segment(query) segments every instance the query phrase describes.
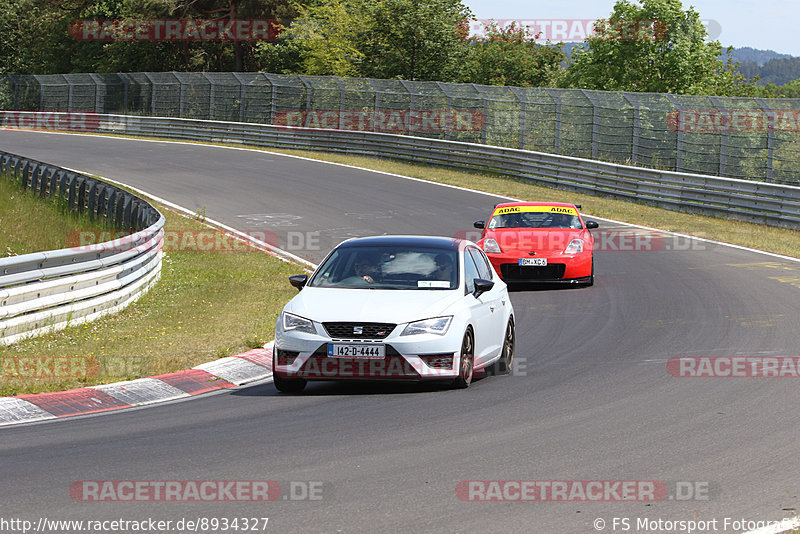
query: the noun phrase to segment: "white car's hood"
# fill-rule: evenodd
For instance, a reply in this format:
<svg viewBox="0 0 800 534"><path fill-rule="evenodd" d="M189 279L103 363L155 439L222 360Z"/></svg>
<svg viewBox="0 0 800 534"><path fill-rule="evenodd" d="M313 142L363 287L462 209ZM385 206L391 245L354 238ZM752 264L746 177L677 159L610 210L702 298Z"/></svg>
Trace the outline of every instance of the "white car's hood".
<svg viewBox="0 0 800 534"><path fill-rule="evenodd" d="M319 322L335 321L350 322L379 322L400 324L443 315L451 315L446 310L464 296L460 290L385 290L306 287L286 305L285 311Z"/></svg>

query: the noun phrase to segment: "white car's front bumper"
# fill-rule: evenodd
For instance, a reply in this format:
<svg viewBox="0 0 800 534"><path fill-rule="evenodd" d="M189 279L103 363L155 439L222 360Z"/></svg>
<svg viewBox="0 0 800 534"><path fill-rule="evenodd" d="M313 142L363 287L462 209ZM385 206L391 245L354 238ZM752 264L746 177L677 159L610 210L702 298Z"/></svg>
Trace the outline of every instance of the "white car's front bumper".
<svg viewBox="0 0 800 534"><path fill-rule="evenodd" d="M273 355L273 372L279 376L323 380L354 379L414 379L419 380L455 378L458 374L459 357L463 335L462 325L452 324L445 335L430 334L400 335L406 324L397 325L384 339L332 338L320 323L315 323L317 334L282 330L280 323L276 327L276 338ZM329 343L337 343L361 345L384 345L386 355L382 358L334 357L328 355Z"/></svg>

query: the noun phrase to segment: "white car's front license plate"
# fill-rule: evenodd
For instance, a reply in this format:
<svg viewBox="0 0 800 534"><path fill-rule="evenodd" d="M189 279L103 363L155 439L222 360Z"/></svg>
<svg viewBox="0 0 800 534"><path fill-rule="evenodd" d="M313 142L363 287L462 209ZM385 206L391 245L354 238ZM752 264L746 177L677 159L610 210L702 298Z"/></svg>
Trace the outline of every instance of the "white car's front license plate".
<svg viewBox="0 0 800 534"><path fill-rule="evenodd" d="M385 356L385 345L381 344L346 344L330 343L328 346L328 356L336 358L350 358L373 359L383 359Z"/></svg>
<svg viewBox="0 0 800 534"><path fill-rule="evenodd" d="M547 266L547 258L519 258L519 266Z"/></svg>

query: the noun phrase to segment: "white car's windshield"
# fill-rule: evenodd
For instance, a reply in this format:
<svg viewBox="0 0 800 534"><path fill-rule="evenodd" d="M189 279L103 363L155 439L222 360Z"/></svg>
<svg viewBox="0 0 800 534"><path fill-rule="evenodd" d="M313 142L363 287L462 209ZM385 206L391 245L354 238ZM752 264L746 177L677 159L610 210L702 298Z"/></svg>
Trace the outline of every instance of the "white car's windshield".
<svg viewBox="0 0 800 534"><path fill-rule="evenodd" d="M327 258L308 282L308 286L317 287L375 289L425 290L443 290L456 289L458 285L458 251L446 249L396 246L384 247L343 247L336 250Z"/></svg>

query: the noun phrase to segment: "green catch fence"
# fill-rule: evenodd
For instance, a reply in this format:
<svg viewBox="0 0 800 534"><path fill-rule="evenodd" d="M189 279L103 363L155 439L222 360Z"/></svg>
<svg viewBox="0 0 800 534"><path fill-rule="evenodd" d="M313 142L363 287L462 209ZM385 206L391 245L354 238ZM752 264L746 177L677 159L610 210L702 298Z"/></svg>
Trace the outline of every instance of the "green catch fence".
<svg viewBox="0 0 800 534"><path fill-rule="evenodd" d="M232 121L300 127L384 132L487 144L670 170L796 185L800 184L800 99L765 99L497 86L396 80L254 73L161 72L149 73L37 75L0 75L0 109L37 112L58 111L87 112Z"/></svg>

